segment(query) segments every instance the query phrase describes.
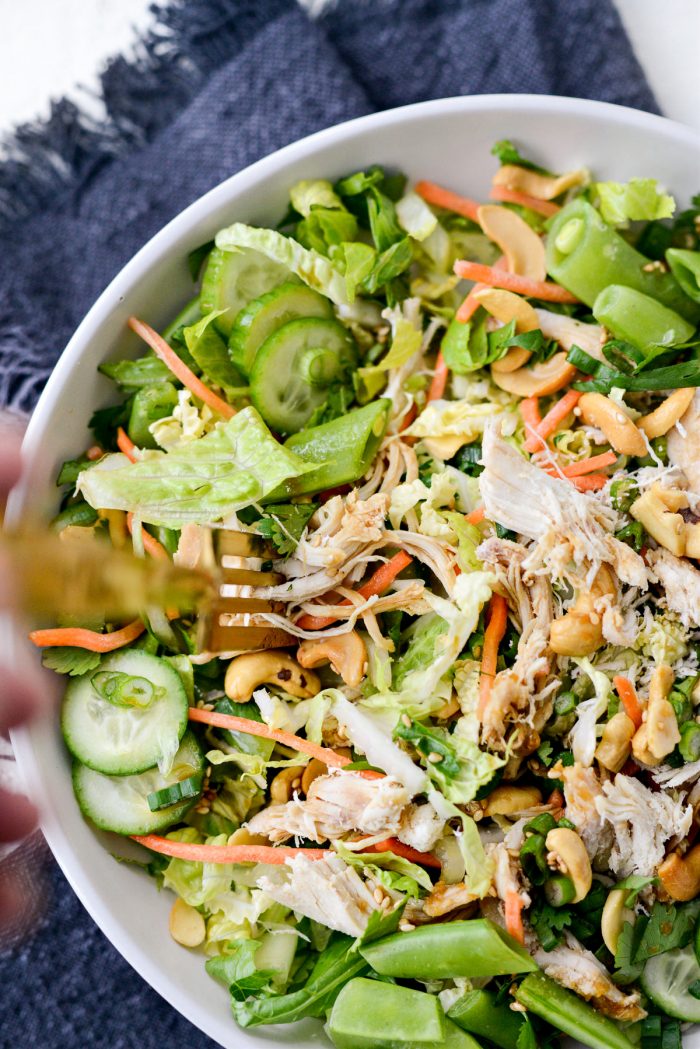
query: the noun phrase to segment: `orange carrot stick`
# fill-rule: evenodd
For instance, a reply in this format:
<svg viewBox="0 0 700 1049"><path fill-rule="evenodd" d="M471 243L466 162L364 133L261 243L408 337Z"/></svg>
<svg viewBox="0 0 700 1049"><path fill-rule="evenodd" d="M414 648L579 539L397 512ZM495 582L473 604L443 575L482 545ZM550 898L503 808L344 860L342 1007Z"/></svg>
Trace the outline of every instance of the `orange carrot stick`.
<svg viewBox="0 0 700 1049"><path fill-rule="evenodd" d="M545 201L520 191L511 189L505 186L492 186L490 193L490 198L498 201L520 205L547 217L554 215L560 210L560 206L549 201Z"/></svg>
<svg viewBox="0 0 700 1049"><path fill-rule="evenodd" d="M461 323L467 323L479 307L480 303L477 297L477 293L486 289L489 285L477 282L472 288L463 302L458 309L455 315L456 320ZM505 256L501 256L494 264L494 269L499 270L508 270L507 260Z"/></svg>
<svg viewBox="0 0 700 1049"><path fill-rule="evenodd" d="M477 525L481 523L485 516L485 509L483 505L476 508L464 517L468 523L472 525Z"/></svg>
<svg viewBox="0 0 700 1049"><path fill-rule="evenodd" d="M193 862L230 864L243 863L253 863L284 864L287 860L302 854L309 860L321 860L332 854L326 849L297 848L286 846L240 845L217 846L176 841L168 838L155 835L131 835L132 839L152 851L168 856Z"/></svg>
<svg viewBox="0 0 700 1049"><path fill-rule="evenodd" d="M519 410L525 426L526 438L524 444L525 450L531 453L542 449L544 441L538 435L538 429L542 421L539 405L539 398L535 396L531 396L523 399L519 405Z"/></svg>
<svg viewBox="0 0 700 1049"><path fill-rule="evenodd" d="M447 382L449 369L440 350L437 356L434 374L431 383L428 393L427 400L429 402L443 397Z"/></svg>
<svg viewBox="0 0 700 1049"><path fill-rule="evenodd" d="M385 840L369 846L362 851L375 853L390 852L414 863L435 868L440 869L442 865L439 859L433 853L428 853L420 852L406 845L395 838L389 838Z"/></svg>
<svg viewBox="0 0 700 1049"><path fill-rule="evenodd" d="M614 464L617 460L617 455L612 451L608 451L570 464L564 467L562 471L565 476L571 478L581 477L592 472L603 469Z"/></svg>
<svg viewBox="0 0 700 1049"><path fill-rule="evenodd" d="M516 939L519 943L524 944L525 938L522 916L523 901L519 893L513 890L505 892L505 920L507 932Z"/></svg>
<svg viewBox="0 0 700 1049"><path fill-rule="evenodd" d="M29 639L38 647L47 647L68 646L82 648L93 652L102 653L114 651L135 640L144 632L145 627L141 620L135 620L118 630L103 634L82 628L71 627L46 629L33 631L29 634Z"/></svg>
<svg viewBox="0 0 700 1049"><path fill-rule="evenodd" d="M479 700L477 710L478 717L482 719L487 706L496 672L499 646L505 633L507 622L507 604L505 598L495 592L490 599L488 621L485 632L479 686Z"/></svg>
<svg viewBox="0 0 700 1049"><path fill-rule="evenodd" d="M143 545L146 552L155 559L166 560L170 560L170 556L164 546L141 525L141 530ZM133 523L134 513L128 512L126 518L126 522L129 533L133 535Z"/></svg>
<svg viewBox="0 0 700 1049"><path fill-rule="evenodd" d="M632 682L627 678L621 675L617 675L612 679L625 712L633 722L636 729L642 725L643 718L642 717L643 711Z"/></svg>
<svg viewBox="0 0 700 1049"><path fill-rule="evenodd" d="M230 730L242 732L262 738L271 739L293 749L316 758L330 767L342 768L351 760L329 748L326 748L288 732L271 728L264 723L232 715L191 707L189 711L189 720Z"/></svg>
<svg viewBox="0 0 700 1049"><path fill-rule="evenodd" d="M412 561L411 557L402 550L377 569L367 582L357 589L357 593L366 600L372 596L377 596L387 589L401 571L405 569ZM335 622L334 617L324 617L304 614L295 623L302 629L313 630L320 629ZM338 602L342 605L350 605L350 601L348 599Z"/></svg>
<svg viewBox="0 0 700 1049"><path fill-rule="evenodd" d="M553 433L564 419L573 409L577 404L583 393L575 390L570 390L557 402L550 409L542 419L537 428L537 433L544 441Z"/></svg>
<svg viewBox="0 0 700 1049"><path fill-rule="evenodd" d="M571 304L579 302L577 298L563 288L553 282L539 281L489 266L465 260L457 260L454 265L454 272L460 277L480 282L486 286L502 288L526 296L539 299L545 301Z"/></svg>
<svg viewBox="0 0 700 1049"><path fill-rule="evenodd" d="M117 445L120 451L133 463L137 462L138 458L136 454L138 450L136 446L130 438L124 429L120 426L117 430Z"/></svg>
<svg viewBox="0 0 700 1049"><path fill-rule="evenodd" d="M167 366L181 383L197 397L225 419L231 418L235 413L233 407L226 402L205 385L187 366L162 337L147 324L132 315L127 322L133 331L141 337Z"/></svg>
<svg viewBox="0 0 700 1049"><path fill-rule="evenodd" d="M474 200L457 194L439 185L429 181L421 180L415 186L415 191L428 204L455 212L468 218L478 224L478 209L480 205Z"/></svg>
<svg viewBox="0 0 700 1049"><path fill-rule="evenodd" d="M572 481L577 489L582 492L601 490L610 479L606 475L598 473L592 473L585 476L572 478Z"/></svg>

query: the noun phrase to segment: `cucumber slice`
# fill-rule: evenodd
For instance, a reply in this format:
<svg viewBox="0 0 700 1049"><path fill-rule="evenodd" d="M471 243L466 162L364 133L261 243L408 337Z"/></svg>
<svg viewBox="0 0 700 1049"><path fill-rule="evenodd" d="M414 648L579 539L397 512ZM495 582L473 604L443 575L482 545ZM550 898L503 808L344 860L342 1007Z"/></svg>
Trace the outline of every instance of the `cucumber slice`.
<svg viewBox="0 0 700 1049"><path fill-rule="evenodd" d="M289 321L268 337L259 349L255 358L250 379L251 400L267 424L279 432L290 434L301 430L316 408L325 401L329 385L340 378L344 370L355 365L357 358L356 346L348 331L338 321L321 318L306 318Z"/></svg>
<svg viewBox="0 0 700 1049"><path fill-rule="evenodd" d="M656 956L647 961L640 979L641 986L649 998L668 1015L683 1021L698 1023L700 1019L700 1001L689 994L688 987L700 978L700 969L693 945L682 948L677 948Z"/></svg>
<svg viewBox="0 0 700 1049"><path fill-rule="evenodd" d="M147 802L151 811L155 812L181 802L198 797L202 790L202 776L200 772L170 786L154 791L148 795Z"/></svg>
<svg viewBox="0 0 700 1049"><path fill-rule="evenodd" d="M189 730L183 738L169 775L163 776L156 767L138 775L126 776L107 776L77 762L73 766L73 787L81 812L100 829L126 835L141 835L161 831L179 822L194 802L194 798L185 798L159 811L151 811L148 801L150 796L175 787L181 781L187 782L198 776L201 789L205 763L204 755L193 733Z"/></svg>
<svg viewBox="0 0 700 1049"><path fill-rule="evenodd" d="M294 319L307 317L334 318L333 309L328 299L305 285L288 281L261 296L242 309L237 316L229 337L229 350L234 364L245 376L249 376L257 350L270 335L284 324Z"/></svg>
<svg viewBox="0 0 700 1049"><path fill-rule="evenodd" d="M97 671L73 679L67 687L62 708L62 730L68 749L83 764L99 772L112 775L130 775L154 767L165 755L174 753L187 727L188 713L187 697L179 675L165 660L138 650L129 650L103 658ZM122 686L114 694L105 689L106 677L101 675L126 675L122 678L112 678ZM141 679L139 695L130 697L126 687L129 678ZM146 697L144 706L143 681L152 686L152 698ZM100 675L95 684L96 673Z"/></svg>
<svg viewBox="0 0 700 1049"><path fill-rule="evenodd" d="M210 253L202 279L199 304L203 316L214 310L226 310L215 322L217 327L224 335L228 336L241 309L251 301L285 281L295 280L287 267L252 249L239 249L235 251L225 251L216 247Z"/></svg>

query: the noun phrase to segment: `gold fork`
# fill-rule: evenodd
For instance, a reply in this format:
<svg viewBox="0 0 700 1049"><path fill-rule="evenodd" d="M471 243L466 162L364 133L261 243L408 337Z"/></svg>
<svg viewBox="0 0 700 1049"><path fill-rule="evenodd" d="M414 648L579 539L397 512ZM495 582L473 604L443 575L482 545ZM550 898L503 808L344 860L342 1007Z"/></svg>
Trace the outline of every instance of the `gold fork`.
<svg viewBox="0 0 700 1049"><path fill-rule="evenodd" d="M2 577L9 580L10 596L28 616L89 617L98 613L110 620L139 615L145 608L154 606L198 613L197 652L215 653L290 646L297 642L291 634L268 623L262 614L284 611L284 603L255 596L255 588L278 585L284 578L280 573L245 564L246 559L272 560L276 553L260 536L221 529L207 530L204 554L197 568L186 568L166 560L136 557L130 550L118 549L96 538L90 528L85 528L86 538L65 537L39 525L25 526L18 530L0 532L0 551L3 555ZM222 587L232 586L245 592L222 596ZM244 564L225 565L225 559L243 560Z"/></svg>

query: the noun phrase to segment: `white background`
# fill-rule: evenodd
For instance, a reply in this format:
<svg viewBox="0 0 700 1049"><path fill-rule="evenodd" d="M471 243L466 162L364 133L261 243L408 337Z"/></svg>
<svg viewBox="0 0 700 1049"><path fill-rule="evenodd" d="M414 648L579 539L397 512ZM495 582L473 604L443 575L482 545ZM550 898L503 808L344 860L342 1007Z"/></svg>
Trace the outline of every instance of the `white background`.
<svg viewBox="0 0 700 1049"><path fill-rule="evenodd" d="M130 50L139 31L150 24L149 0L0 0L0 38L3 43L0 65L0 137L15 124L48 113L48 99L70 93L93 113L99 113L99 104L94 97L95 75L109 54ZM616 0L632 42L665 114L700 129L700 0ZM323 0L305 0L306 4L317 6ZM615 40L609 40L609 47L615 48ZM555 0L564 5L568 0Z"/></svg>

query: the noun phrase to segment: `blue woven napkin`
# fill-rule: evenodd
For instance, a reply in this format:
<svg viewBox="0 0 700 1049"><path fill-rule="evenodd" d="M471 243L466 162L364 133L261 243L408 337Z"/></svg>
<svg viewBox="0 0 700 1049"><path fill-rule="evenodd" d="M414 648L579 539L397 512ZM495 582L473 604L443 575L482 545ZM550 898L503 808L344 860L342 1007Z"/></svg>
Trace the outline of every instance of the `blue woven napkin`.
<svg viewBox="0 0 700 1049"><path fill-rule="evenodd" d="M659 112L610 0L338 0L314 22L290 0L191 0L157 11L158 24L140 46L137 59L115 58L102 81L107 118L97 125L66 100L55 104L48 124L19 129L0 171L0 401L29 411L68 338L99 293L140 246L181 209L223 179L257 159L304 135L364 113L430 98L490 92L530 92L594 98ZM0 957L0 986L4 987L0 1049L21 1046L36 1049L213 1049L213 1044L159 998L121 958L87 916L55 865L50 865L44 923L32 939Z"/></svg>

